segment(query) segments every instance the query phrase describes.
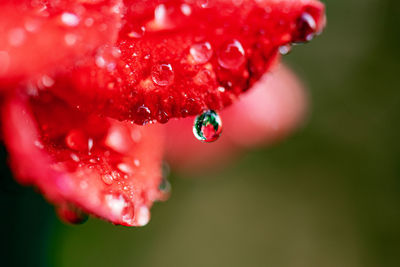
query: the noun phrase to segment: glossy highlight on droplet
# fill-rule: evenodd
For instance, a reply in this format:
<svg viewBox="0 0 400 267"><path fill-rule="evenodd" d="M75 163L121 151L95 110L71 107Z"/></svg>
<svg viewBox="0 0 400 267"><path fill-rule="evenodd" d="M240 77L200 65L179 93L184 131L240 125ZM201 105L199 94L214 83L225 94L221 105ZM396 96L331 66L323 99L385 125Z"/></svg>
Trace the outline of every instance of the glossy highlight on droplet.
<svg viewBox="0 0 400 267"><path fill-rule="evenodd" d="M222 131L222 122L219 115L214 111L212 110L208 110L201 114L202 115L197 116L194 122L193 129L194 136L199 140L205 142L212 142L216 141L219 137Z"/></svg>

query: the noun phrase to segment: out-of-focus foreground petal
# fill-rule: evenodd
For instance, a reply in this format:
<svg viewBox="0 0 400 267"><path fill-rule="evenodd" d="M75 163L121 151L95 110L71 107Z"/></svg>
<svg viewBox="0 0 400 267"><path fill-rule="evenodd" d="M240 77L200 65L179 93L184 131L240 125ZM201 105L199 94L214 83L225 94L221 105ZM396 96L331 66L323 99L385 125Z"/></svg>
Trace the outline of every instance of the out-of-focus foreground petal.
<svg viewBox="0 0 400 267"><path fill-rule="evenodd" d="M278 141L289 134L300 125L306 115L308 99L303 86L291 70L279 64L269 73L264 75L260 81L234 105L221 112L221 117L223 125L223 132L218 142L206 144L198 141L192 134L193 118L188 118L181 120L175 120L167 125L167 142L166 157L173 167L182 170L188 170L199 169L223 163L234 157L241 148L269 144Z"/></svg>
<svg viewBox="0 0 400 267"><path fill-rule="evenodd" d="M2 0L0 11L0 89L5 89L10 84L14 85L21 82L25 79L41 78L40 75L49 75L54 72L72 65L79 59L101 46L106 44L110 44L116 41L120 23L121 15L122 0L76 1L71 0L53 1L40 1ZM46 76L43 82L46 87L53 82Z"/></svg>
<svg viewBox="0 0 400 267"><path fill-rule="evenodd" d="M71 108L63 102L46 92L34 98L16 97L7 99L2 111L4 141L9 153L11 166L18 181L22 183L36 186L48 200L58 206L65 219L75 221L72 211L77 208L115 223L130 226L138 226L145 225L150 218L149 209L154 201L164 199L167 195L158 188L162 181L161 168L163 139L158 128L152 125L141 127L113 120L85 114Z"/></svg>

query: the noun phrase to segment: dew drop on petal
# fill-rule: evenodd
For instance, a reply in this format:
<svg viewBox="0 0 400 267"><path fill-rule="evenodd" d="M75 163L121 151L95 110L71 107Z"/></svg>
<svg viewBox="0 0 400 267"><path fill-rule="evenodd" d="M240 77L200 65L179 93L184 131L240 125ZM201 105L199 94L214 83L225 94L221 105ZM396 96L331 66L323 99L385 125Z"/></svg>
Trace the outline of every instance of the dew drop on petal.
<svg viewBox="0 0 400 267"><path fill-rule="evenodd" d="M151 73L152 81L156 84L160 86L168 86L172 84L174 80L174 72L172 67L171 64L158 64L154 66L153 67Z"/></svg>
<svg viewBox="0 0 400 267"><path fill-rule="evenodd" d="M209 0L198 0L197 3L198 6L202 8L209 8L210 6Z"/></svg>
<svg viewBox="0 0 400 267"><path fill-rule="evenodd" d="M283 45L279 47L279 53L282 55L286 55L290 53L292 48L290 44L286 44L288 45Z"/></svg>
<svg viewBox="0 0 400 267"><path fill-rule="evenodd" d="M131 166L125 163L119 163L117 166L118 169L122 172L126 174L131 174L133 171Z"/></svg>
<svg viewBox="0 0 400 267"><path fill-rule="evenodd" d="M205 142L211 142L216 141L219 137L222 131L222 122L219 115L214 111L213 110L210 110L206 111L202 114L196 117L195 122L194 120L193 132L195 137L199 140Z"/></svg>
<svg viewBox="0 0 400 267"><path fill-rule="evenodd" d="M41 79L42 84L46 87L50 87L54 85L55 81L50 77L46 75L43 75Z"/></svg>
<svg viewBox="0 0 400 267"><path fill-rule="evenodd" d="M89 149L89 139L82 131L76 130L72 129L74 130L69 131L65 138L65 142L67 146L71 149L78 151L85 151Z"/></svg>
<svg viewBox="0 0 400 267"><path fill-rule="evenodd" d="M312 15L305 11L297 21L296 29L297 29L296 33L294 34L293 41L298 43L307 42L311 41L313 38L315 34L316 28L316 22Z"/></svg>
<svg viewBox="0 0 400 267"><path fill-rule="evenodd" d="M143 205L139 208L136 220L138 225L140 226L144 226L147 225L150 220L150 212L147 206Z"/></svg>
<svg viewBox="0 0 400 267"><path fill-rule="evenodd" d="M72 224L81 224L85 223L88 219L88 215L82 211L82 210L71 204L63 204L58 207L57 208L57 213L60 218L65 222Z"/></svg>
<svg viewBox="0 0 400 267"><path fill-rule="evenodd" d="M72 13L67 12L63 12L61 16L61 20L66 26L73 27L77 26L79 23L79 17L76 15Z"/></svg>
<svg viewBox="0 0 400 267"><path fill-rule="evenodd" d="M196 63L201 64L203 64L209 61L213 53L213 50L210 43L208 42L202 42L204 43L199 43L193 44L190 48L190 53Z"/></svg>
<svg viewBox="0 0 400 267"><path fill-rule="evenodd" d="M114 180L113 179L112 175L108 174L106 174L102 176L102 179L105 184L110 185L112 184Z"/></svg>
<svg viewBox="0 0 400 267"><path fill-rule="evenodd" d="M70 155L71 159L75 162L79 162L80 160L79 156L74 153L71 153Z"/></svg>
<svg viewBox="0 0 400 267"><path fill-rule="evenodd" d="M167 178L164 176L163 176L159 185L158 189L163 193L168 194L171 190L171 185Z"/></svg>
<svg viewBox="0 0 400 267"><path fill-rule="evenodd" d="M182 4L180 8L182 13L186 16L190 16L192 12L192 11L191 7L187 4Z"/></svg>
<svg viewBox="0 0 400 267"><path fill-rule="evenodd" d="M136 27L131 30L128 34L128 37L133 38L142 38L144 36L146 28L143 26L139 27Z"/></svg>
<svg viewBox="0 0 400 267"><path fill-rule="evenodd" d="M133 220L134 216L134 208L132 202L128 201L128 200L123 194L115 193L110 193L105 195L105 201L106 205L110 208L111 211L113 216L128 224L128 225L132 225Z"/></svg>
<svg viewBox="0 0 400 267"><path fill-rule="evenodd" d="M241 43L237 40L234 39L224 45L223 46L220 50L218 54L218 61L219 65L226 69L233 70L240 68L245 61L245 52L243 47Z"/></svg>
<svg viewBox="0 0 400 267"><path fill-rule="evenodd" d="M139 167L140 165L140 161L137 159L136 158L133 162L136 167Z"/></svg>

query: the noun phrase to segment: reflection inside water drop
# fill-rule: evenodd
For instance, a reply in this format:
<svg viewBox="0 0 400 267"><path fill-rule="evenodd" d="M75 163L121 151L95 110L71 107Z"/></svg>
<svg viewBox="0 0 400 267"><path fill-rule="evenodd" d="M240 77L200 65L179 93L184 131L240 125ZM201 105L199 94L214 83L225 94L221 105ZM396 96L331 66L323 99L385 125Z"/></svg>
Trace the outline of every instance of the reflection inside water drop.
<svg viewBox="0 0 400 267"><path fill-rule="evenodd" d="M210 110L206 111L202 114L196 117L195 122L194 120L193 130L194 136L199 140L205 142L211 142L216 141L219 137L222 131L222 122L219 115L214 111L213 110Z"/></svg>

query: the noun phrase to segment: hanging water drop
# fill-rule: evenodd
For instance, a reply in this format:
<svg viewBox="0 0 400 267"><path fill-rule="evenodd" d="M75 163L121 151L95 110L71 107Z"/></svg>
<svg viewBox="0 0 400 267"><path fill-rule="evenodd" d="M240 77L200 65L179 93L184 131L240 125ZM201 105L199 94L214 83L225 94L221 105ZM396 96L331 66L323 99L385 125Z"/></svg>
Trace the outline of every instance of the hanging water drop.
<svg viewBox="0 0 400 267"><path fill-rule="evenodd" d="M316 22L314 18L310 13L306 12L305 12L298 18L296 26L297 30L292 40L296 43L302 43L311 41L314 37L317 26Z"/></svg>
<svg viewBox="0 0 400 267"><path fill-rule="evenodd" d="M109 193L104 196L105 198L105 203L110 210L111 213L115 218L120 220L128 225L133 225L134 213L134 208L133 204L125 195L118 193Z"/></svg>
<svg viewBox="0 0 400 267"><path fill-rule="evenodd" d="M171 191L171 185L167 178L166 177L162 177L161 181L158 188L162 193L167 194Z"/></svg>
<svg viewBox="0 0 400 267"><path fill-rule="evenodd" d="M292 48L290 44L285 44L287 45L283 45L279 47L279 53L282 55L286 55L290 53Z"/></svg>
<svg viewBox="0 0 400 267"><path fill-rule="evenodd" d="M139 207L136 217L136 222L138 226L143 226L147 225L150 220L150 212L148 207L144 205L143 205Z"/></svg>
<svg viewBox="0 0 400 267"><path fill-rule="evenodd" d="M64 222L72 224L81 224L85 223L88 219L88 215L74 205L68 203L64 203L57 207L56 210L57 214Z"/></svg>
<svg viewBox="0 0 400 267"><path fill-rule="evenodd" d="M202 114L196 117L193 128L193 132L195 137L199 140L205 142L211 142L216 141L219 137L222 131L222 122L219 115L214 111L213 110L209 110L207 111L206 111Z"/></svg>

